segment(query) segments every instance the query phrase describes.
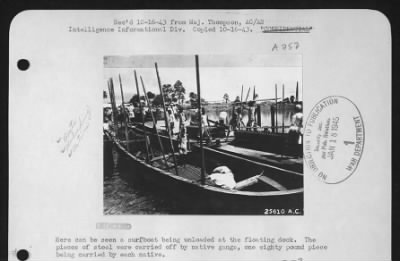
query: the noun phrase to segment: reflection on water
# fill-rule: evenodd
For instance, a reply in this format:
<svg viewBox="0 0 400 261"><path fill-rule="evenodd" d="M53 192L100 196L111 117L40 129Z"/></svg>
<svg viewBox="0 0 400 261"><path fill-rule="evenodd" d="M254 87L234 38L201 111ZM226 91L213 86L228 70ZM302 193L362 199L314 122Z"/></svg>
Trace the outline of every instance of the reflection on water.
<svg viewBox="0 0 400 261"><path fill-rule="evenodd" d="M173 200L161 196L149 191L145 187L141 188L132 184L129 178L129 173L119 168L118 159L118 153L113 150L113 159L114 159L110 168L105 167L104 180L104 189L103 193L104 201L104 215L147 214L167 214L174 213L178 208L176 204Z"/></svg>

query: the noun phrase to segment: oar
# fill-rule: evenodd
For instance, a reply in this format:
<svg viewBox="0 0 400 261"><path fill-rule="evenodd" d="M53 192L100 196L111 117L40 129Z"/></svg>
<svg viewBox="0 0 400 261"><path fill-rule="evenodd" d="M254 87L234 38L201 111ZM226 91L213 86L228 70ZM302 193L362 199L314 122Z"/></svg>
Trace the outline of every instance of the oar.
<svg viewBox="0 0 400 261"><path fill-rule="evenodd" d="M122 104L123 115L125 123L125 131L126 141L128 142L129 138L128 132L128 128L127 123L128 125L127 118L124 102L124 97L122 83L120 73L119 75L119 80L121 92ZM127 149L128 153L130 151L129 146L130 148L129 143L127 143Z"/></svg>
<svg viewBox="0 0 400 261"><path fill-rule="evenodd" d="M165 153L163 145L160 137L158 131L156 121L152 112L152 107L149 101L149 99L147 93L142 77L140 75L140 78L144 94L147 104L151 112L152 121L156 131L156 135L159 143L163 158L166 165L168 166L168 164L167 160L165 156ZM142 127L146 128L145 126Z"/></svg>
<svg viewBox="0 0 400 261"><path fill-rule="evenodd" d="M172 154L174 162L176 174L179 175L178 171L178 167L176 159L175 154L174 148L171 135L170 125L167 113L166 108L164 97L164 94L162 89L161 80L159 75L157 63L155 63L156 75L157 75L158 83L162 100L162 104L164 111L164 115L166 119L167 129L169 140L171 146Z"/></svg>
<svg viewBox="0 0 400 261"><path fill-rule="evenodd" d="M251 87L249 87L248 91L246 96L245 103L247 102L250 92Z"/></svg>
<svg viewBox="0 0 400 261"><path fill-rule="evenodd" d="M144 117L145 117L143 108L142 107L140 100L140 94L138 82L137 77L136 70L134 70L134 75L136 87L137 93L139 100L139 107L141 114L142 121L144 134L145 139L146 155L146 160L149 164L150 160L149 153L149 145L150 145L147 139L147 137L148 137L146 132L145 121Z"/></svg>

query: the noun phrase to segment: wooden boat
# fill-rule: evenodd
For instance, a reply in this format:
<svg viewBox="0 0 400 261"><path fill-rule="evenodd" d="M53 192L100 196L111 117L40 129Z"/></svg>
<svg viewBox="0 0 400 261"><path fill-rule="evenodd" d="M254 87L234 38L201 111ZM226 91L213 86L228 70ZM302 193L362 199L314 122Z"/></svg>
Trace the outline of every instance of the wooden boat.
<svg viewBox="0 0 400 261"><path fill-rule="evenodd" d="M228 154L245 158L256 162L270 165L296 172L303 173L303 162L302 153L303 145L291 142L289 133L274 133L263 130L248 130L244 129L234 131L234 137L226 138L226 127L215 125L217 126L208 126L207 130L212 139L206 145L206 147ZM186 127L188 138L192 140L199 140L199 130L198 126L190 125ZM167 146L168 142L167 131L164 129L158 129L158 133L164 137L163 141ZM149 133L155 133L155 129L146 124L145 130ZM143 125L136 123L136 130L143 134ZM173 147L178 148L176 139Z"/></svg>
<svg viewBox="0 0 400 261"><path fill-rule="evenodd" d="M302 153L303 145L291 142L291 136L287 133L272 133L253 131L239 130L235 132L235 138L230 142L219 145L211 145L214 149L235 155L244 157L255 161L273 165L278 167L303 173L303 160Z"/></svg>
<svg viewBox="0 0 400 261"><path fill-rule="evenodd" d="M220 162L227 166L233 171L237 185L246 184L240 190L236 189L231 190L219 187L207 180L202 185L201 177L199 153L194 151L184 155L178 156L178 175L172 165L170 156L167 165L163 160L162 156L155 157L149 162L139 155L144 155L143 151L144 143L128 151L125 145L107 133L107 137L112 140L120 156L122 163L134 180L141 182L149 183L157 191L162 190L163 194L174 197L185 206L185 210L190 209L190 213L203 214L217 213L224 214L263 214L266 208L276 208L297 211L292 214L302 214L303 208L303 177L278 168L268 168L253 162L239 159L235 159L221 153L218 158L208 158L206 153L206 172L210 173Z"/></svg>
<svg viewBox="0 0 400 261"><path fill-rule="evenodd" d="M265 163L253 161L249 159L220 151L208 146L204 146L207 173L211 173L212 169L217 166L222 164L229 167L235 175L236 181L244 183L255 179L258 181L245 189L229 191L216 187L213 184L207 183L202 193L201 202L195 203L197 209L201 206L205 207L201 212L207 212L211 211L219 213L261 213L261 206L267 207L274 206L279 208L296 209L302 209L303 191L303 177L302 173L276 167ZM200 180L200 167L199 144L194 143L191 147L193 150L186 155L181 155L178 162L182 163L178 170L179 177L184 178L179 180L195 184L198 191L198 186L202 187ZM140 160L142 164L148 164L144 160L134 156L139 150L128 152L122 143L117 146L118 150L124 157L126 161L136 161ZM175 171L170 167L164 165L161 157L157 157L151 161L164 166L171 179L176 178ZM160 133L158 134L167 153L172 153L172 151L168 146L169 142L167 136ZM144 134L143 127L133 126L129 130L136 133L137 137ZM154 133L148 137L153 148L158 149L156 136ZM142 174L140 178L148 181L158 187L158 183L155 177L150 180ZM173 139L174 151L178 151L179 147L177 139ZM223 200L214 199L213 197L217 197L218 192L223 193ZM141 165L141 171L147 171L144 165ZM144 143L142 143L141 151L144 151ZM168 190L167 194L177 192ZM161 182L161 184L169 183L170 181ZM131 164L129 168L131 171L133 167ZM191 192L184 192L185 195ZM199 199L196 195L194 199ZM211 189L213 193L207 190ZM154 170L150 171L154 174ZM240 206L238 202L242 202ZM178 153L175 154L179 157Z"/></svg>
<svg viewBox="0 0 400 261"><path fill-rule="evenodd" d="M300 154L302 151L302 144L295 144L290 142L290 135L287 133L274 133L266 131L242 130L235 130L235 139L231 144L238 147L242 147L278 154L292 156Z"/></svg>
<svg viewBox="0 0 400 261"><path fill-rule="evenodd" d="M241 158L256 162L264 166L272 166L280 168L288 171L292 171L298 175L302 175L303 171L303 158L301 157L297 158L284 155L274 154L247 148L234 146L229 143L222 143L217 145L216 143L207 145L204 149L207 151L212 152L216 151L223 154L229 155L233 158ZM191 147L198 147L198 144L192 144Z"/></svg>
<svg viewBox="0 0 400 261"><path fill-rule="evenodd" d="M302 156L303 144L297 144L289 133L285 133L271 132L267 129L257 128L257 130L251 130L244 128L240 130L234 130L234 136L226 137L227 127L216 124L215 126L207 126L207 132L211 138L207 146L216 150L226 153L246 158L258 162L268 164L282 168L303 173L303 160ZM195 140L199 140L199 130L198 126L193 126L189 125L186 128L189 139ZM153 129L147 128L148 132ZM165 134L161 129L160 133Z"/></svg>
<svg viewBox="0 0 400 261"><path fill-rule="evenodd" d="M271 120L272 127L265 127L255 126L251 128L249 127L243 127L234 131L233 137L226 137L227 127L219 125L217 122L213 128L219 128L220 132L215 136L214 132L209 132L213 142L207 144L207 146L219 151L233 155L243 157L258 162L263 163L298 172L303 173L303 160L302 156L303 146L302 144L297 144L298 136L282 131L291 126L278 126L275 122L276 115L274 116L276 109L273 109ZM288 104L289 105L293 106L296 104ZM260 112L257 117L260 118ZM276 108L276 105L271 107Z"/></svg>
<svg viewBox="0 0 400 261"><path fill-rule="evenodd" d="M261 147L251 146L258 143L255 140L254 143L246 143L242 140L236 137L232 140L225 142L225 138L218 138L214 136L212 140L204 146L205 150L209 152L216 151L220 152L224 154L228 154L235 158L240 157L246 159L265 165L278 167L289 171L293 171L299 174L303 173L303 157L294 157L286 150L295 148L286 146L288 135L282 136L282 134L280 133L270 135L273 137L259 137L259 143L267 142L263 139L271 139L275 146L280 146L283 148L278 150L265 149L265 143ZM167 147L169 143L167 135L165 130L157 130L165 147ZM130 129L138 134L143 135L143 125L139 124L135 126L131 126ZM193 139L189 146L191 149L195 148L199 149L199 145L196 141L199 139ZM179 149L177 138L172 138L175 151ZM146 126L147 133L155 134L155 129ZM296 149L301 150L303 146L299 145ZM257 133L249 131L251 136Z"/></svg>
<svg viewBox="0 0 400 261"><path fill-rule="evenodd" d="M284 89L284 84L282 87L282 100L278 103L277 90L277 85L275 85L275 104L271 106L271 126L267 127L253 126L255 127L243 127L234 131L234 139L228 143L222 144L214 147L214 149L235 155L266 163L283 168L303 173L303 161L302 157L303 151L303 144L297 144L298 136L285 132L285 128L289 128L291 126L284 126L284 113L282 113L282 126L278 126L278 110L282 111L293 111L297 105L302 105L302 101L298 101L298 82L296 88L296 100L289 103L289 99L285 100ZM257 121L261 126L261 109L257 110ZM243 86L242 93L243 95Z"/></svg>

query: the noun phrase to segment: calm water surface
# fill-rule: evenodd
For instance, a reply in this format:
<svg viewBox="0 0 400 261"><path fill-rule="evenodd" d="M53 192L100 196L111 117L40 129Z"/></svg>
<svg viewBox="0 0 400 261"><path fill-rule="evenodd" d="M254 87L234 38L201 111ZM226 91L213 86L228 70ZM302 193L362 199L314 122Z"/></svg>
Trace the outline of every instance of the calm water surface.
<svg viewBox="0 0 400 261"><path fill-rule="evenodd" d="M165 198L152 192L148 192L145 187L141 188L131 182L129 178L129 173L119 168L118 163L118 152L113 151L114 160L113 163L113 169L104 175L104 214L107 215L141 214L165 214L174 213L178 208L173 200Z"/></svg>

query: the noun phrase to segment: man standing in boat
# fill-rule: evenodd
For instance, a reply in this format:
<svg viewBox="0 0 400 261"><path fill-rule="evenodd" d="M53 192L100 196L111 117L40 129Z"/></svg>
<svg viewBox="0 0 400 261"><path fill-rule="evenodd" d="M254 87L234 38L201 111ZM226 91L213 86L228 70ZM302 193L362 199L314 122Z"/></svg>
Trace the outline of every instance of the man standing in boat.
<svg viewBox="0 0 400 261"><path fill-rule="evenodd" d="M232 131L236 131L237 127L238 117L238 113L237 115L236 108L235 104L234 102L232 109L232 117L229 122L228 130L226 136L226 141L227 141L229 136Z"/></svg>
<svg viewBox="0 0 400 261"><path fill-rule="evenodd" d="M187 152L187 145L186 126L186 116L184 112L182 107L179 107L178 110L178 114L179 128L178 139L180 148L179 149L181 150L182 154L186 154Z"/></svg>
<svg viewBox="0 0 400 261"><path fill-rule="evenodd" d="M243 122L243 116L242 112L243 112L242 108L238 107L236 111L237 111L237 128L241 129L241 128L245 126L245 124Z"/></svg>
<svg viewBox="0 0 400 261"><path fill-rule="evenodd" d="M128 116L129 114L128 120L129 118L129 123L133 123L134 121L135 116L134 112L134 108L133 104L129 104L127 107L127 109L129 112Z"/></svg>
<svg viewBox="0 0 400 261"><path fill-rule="evenodd" d="M202 131L208 141L209 139L210 141L211 137L209 131L209 125L208 116L205 111L205 109L203 106L201 109L201 119L200 119L202 122Z"/></svg>
<svg viewBox="0 0 400 261"><path fill-rule="evenodd" d="M170 128L170 132L172 136L174 134L175 120L174 114L172 113L172 109L170 108L168 108L168 118L170 126L169 126Z"/></svg>
<svg viewBox="0 0 400 261"><path fill-rule="evenodd" d="M255 128L255 101L249 101L248 106L249 106L248 111L248 121L246 126L247 128L247 130L252 130L252 128Z"/></svg>
<svg viewBox="0 0 400 261"><path fill-rule="evenodd" d="M295 110L296 112L292 117L292 124L289 130L289 134L290 144L296 145L301 144L302 144L303 128L303 118L302 107L299 103L295 106ZM297 155L301 155L301 151L295 151L296 156Z"/></svg>
<svg viewBox="0 0 400 261"><path fill-rule="evenodd" d="M118 112L117 116L117 120L118 124L122 127L124 122L125 116L125 112L122 108L122 106L119 106L118 109L117 114Z"/></svg>
<svg viewBox="0 0 400 261"><path fill-rule="evenodd" d="M230 129L229 130L235 131L237 129L238 115L237 113L235 104L234 103L232 110L232 117L229 124L230 125Z"/></svg>

